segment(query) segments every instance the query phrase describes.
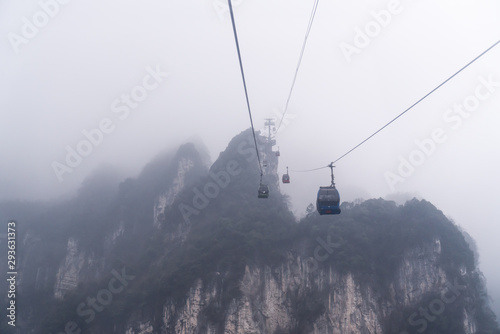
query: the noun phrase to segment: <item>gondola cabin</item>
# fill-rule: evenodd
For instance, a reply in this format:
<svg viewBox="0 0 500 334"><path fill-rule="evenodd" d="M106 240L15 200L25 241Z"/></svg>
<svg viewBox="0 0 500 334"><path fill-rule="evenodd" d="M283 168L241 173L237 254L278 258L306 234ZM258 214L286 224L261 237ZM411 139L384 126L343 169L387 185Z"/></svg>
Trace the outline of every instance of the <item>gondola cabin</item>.
<svg viewBox="0 0 500 334"><path fill-rule="evenodd" d="M290 178L288 172L287 174L283 174L282 178L282 182L285 183L290 183Z"/></svg>
<svg viewBox="0 0 500 334"><path fill-rule="evenodd" d="M341 212L339 204L340 204L340 196L338 190L333 186L326 187L320 187L319 191L318 191L316 207L320 215L336 214L340 214Z"/></svg>
<svg viewBox="0 0 500 334"><path fill-rule="evenodd" d="M269 196L269 187L266 185L261 184L258 190L258 198L268 198Z"/></svg>

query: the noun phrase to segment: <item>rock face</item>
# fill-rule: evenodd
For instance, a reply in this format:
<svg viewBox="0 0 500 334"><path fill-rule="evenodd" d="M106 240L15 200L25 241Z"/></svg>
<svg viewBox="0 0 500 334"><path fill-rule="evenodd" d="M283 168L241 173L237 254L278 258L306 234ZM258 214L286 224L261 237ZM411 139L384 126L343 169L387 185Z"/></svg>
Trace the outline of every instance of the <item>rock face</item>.
<svg viewBox="0 0 500 334"><path fill-rule="evenodd" d="M149 325L149 332L144 332L143 327L151 321L134 326L130 324L126 330L126 334L153 333L225 333L229 334L270 333L308 333L315 334L330 333L334 334L349 333L386 333L384 323L394 309L409 307L422 301L425 295L440 290L449 302L464 289L460 284L455 290L452 282L447 281L445 272L438 266L441 241L437 240L405 254L395 280L391 283L386 295L376 290L371 285L359 281L350 273L341 274L330 267L325 269L314 266L315 259L289 256L286 262L273 269L267 266L257 267L246 266L244 275L240 282L241 296L232 300L224 312L222 324L214 323L207 319L206 312L211 305L217 304L224 286L223 274L209 282L197 280L195 285L191 287L181 307L176 307L170 299L164 303L162 324L157 329ZM463 333L476 333L474 316L464 309L464 315ZM429 317L435 317L444 303L433 302ZM297 315L302 307L307 318L300 327ZM416 321L415 330L423 328L423 317L419 317L420 322ZM407 333L402 330L396 333Z"/></svg>
<svg viewBox="0 0 500 334"><path fill-rule="evenodd" d="M63 263L62 263L56 276L56 284L54 288L54 294L56 298L61 299L64 295L65 292L72 290L78 285L79 277L80 272L87 261L87 258L84 253L80 252L78 248L78 241L71 237L68 241L67 253Z"/></svg>
<svg viewBox="0 0 500 334"><path fill-rule="evenodd" d="M178 166L177 173L173 181L172 186L168 190L161 194L157 197L155 202L153 215L154 219L154 225L159 228L165 221L165 215L166 211L171 207L180 191L184 189L185 183L185 178L190 169L194 167L194 163L192 160L185 158L181 158L178 162Z"/></svg>
<svg viewBox="0 0 500 334"><path fill-rule="evenodd" d="M438 210L428 202L415 200L402 206L381 199L355 203L343 203L341 217L321 217L313 211L298 223L288 209L286 198L279 193L278 160L270 140L258 137L267 166L262 181L268 183L272 192L268 200L257 199L257 189L260 179L251 132L245 131L233 139L209 170L193 145L184 145L176 153L159 158L147 165L139 176L116 184L116 190L101 176L88 183L76 199L31 215L36 218L32 224L23 224L20 232L19 298L18 333L73 333L178 334L344 334L348 333L377 334L439 333L444 334L500 333L487 304L487 296L473 255L459 230ZM0 332L11 330L0 323Z"/></svg>

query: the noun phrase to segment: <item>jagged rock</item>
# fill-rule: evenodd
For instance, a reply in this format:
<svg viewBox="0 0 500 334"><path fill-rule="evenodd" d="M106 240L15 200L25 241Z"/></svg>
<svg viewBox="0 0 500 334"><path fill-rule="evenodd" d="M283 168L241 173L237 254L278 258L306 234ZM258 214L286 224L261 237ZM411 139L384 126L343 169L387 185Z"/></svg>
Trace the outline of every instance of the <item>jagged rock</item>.
<svg viewBox="0 0 500 334"><path fill-rule="evenodd" d="M251 133L247 130L232 139L227 148L208 170L203 154L198 153L193 145L183 145L176 153L162 156L146 166L138 177L120 183L115 196L109 187L89 182L86 189L73 201L54 208L19 236L26 243L20 273L19 301L25 306L18 322L26 333L60 333L74 322L83 333L166 334L343 334L347 333L378 334L399 334L451 323L456 333L476 333L485 327L499 333L488 308L484 286L473 253L459 230L428 202L415 200L402 206L381 199L345 204L340 218L322 217L311 211L298 225L288 208L286 198L279 193L278 160L270 142L259 136L263 155L268 164L263 177L272 190L268 200L257 199L257 188L260 179ZM438 317L445 311L458 318ZM335 241L328 239L330 232L339 239ZM99 197L105 189L108 198ZM129 279L120 278L126 271ZM49 226L53 232L43 233ZM87 312L82 314L82 304Z"/></svg>

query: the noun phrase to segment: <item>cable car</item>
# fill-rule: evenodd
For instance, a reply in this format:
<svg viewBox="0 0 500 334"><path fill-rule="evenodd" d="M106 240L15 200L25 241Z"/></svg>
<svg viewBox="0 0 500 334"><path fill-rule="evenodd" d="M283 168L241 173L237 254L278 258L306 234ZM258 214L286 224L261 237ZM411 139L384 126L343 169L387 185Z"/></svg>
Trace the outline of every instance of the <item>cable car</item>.
<svg viewBox="0 0 500 334"><path fill-rule="evenodd" d="M278 149L275 153L276 157L280 157L280 155L279 146Z"/></svg>
<svg viewBox="0 0 500 334"><path fill-rule="evenodd" d="M268 163L265 159L263 162L263 167L268 167Z"/></svg>
<svg viewBox="0 0 500 334"><path fill-rule="evenodd" d="M282 178L282 182L285 183L290 183L290 179L288 171L288 166L287 169L287 173L285 174L283 174Z"/></svg>
<svg viewBox="0 0 500 334"><path fill-rule="evenodd" d="M340 214L341 212L339 205L340 201L340 196L338 190L333 186L326 187L320 187L318 192L316 206L318 211L320 215L331 214Z"/></svg>
<svg viewBox="0 0 500 334"><path fill-rule="evenodd" d="M269 196L269 187L267 185L261 184L260 185L258 191L258 198L268 198Z"/></svg>
<svg viewBox="0 0 500 334"><path fill-rule="evenodd" d="M318 190L316 206L317 210L320 215L335 214L341 214L340 203L340 196L338 191L335 186L334 180L333 169L333 163L327 166L331 168L331 185L326 187L322 187Z"/></svg>

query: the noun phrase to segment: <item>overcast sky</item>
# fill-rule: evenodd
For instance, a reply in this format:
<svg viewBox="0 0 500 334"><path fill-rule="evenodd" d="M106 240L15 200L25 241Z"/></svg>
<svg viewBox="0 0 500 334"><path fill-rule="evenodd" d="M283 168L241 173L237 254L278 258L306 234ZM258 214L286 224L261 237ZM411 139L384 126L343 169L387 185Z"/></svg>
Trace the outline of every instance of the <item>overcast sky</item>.
<svg viewBox="0 0 500 334"><path fill-rule="evenodd" d="M0 150L0 199L52 199L73 192L89 172L106 162L123 168L125 175L134 176L146 162L163 149L176 146L196 136L205 142L214 161L233 136L249 127L249 123L227 4L224 0L117 1L112 4L95 1L20 1L0 1ZM302 170L324 166L341 156L500 39L500 1L494 0L321 1L319 5L287 114L276 138L281 151L280 169ZM336 163L336 182L343 200L390 196L396 192L411 193L430 201L470 233L479 245L482 269L488 279L490 291L500 311L500 273L497 256L500 252L498 210L500 127L500 44L377 136ZM233 0L254 121L258 129L263 129L264 117L278 118L285 104L314 0ZM294 211L300 216L314 199L318 186L330 183L328 169L307 173L290 172L292 184L280 186L292 198Z"/></svg>

